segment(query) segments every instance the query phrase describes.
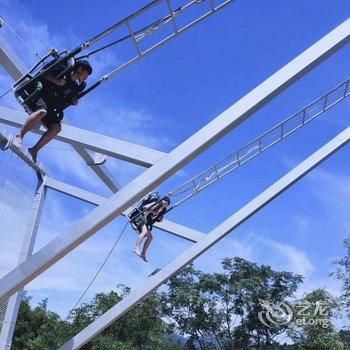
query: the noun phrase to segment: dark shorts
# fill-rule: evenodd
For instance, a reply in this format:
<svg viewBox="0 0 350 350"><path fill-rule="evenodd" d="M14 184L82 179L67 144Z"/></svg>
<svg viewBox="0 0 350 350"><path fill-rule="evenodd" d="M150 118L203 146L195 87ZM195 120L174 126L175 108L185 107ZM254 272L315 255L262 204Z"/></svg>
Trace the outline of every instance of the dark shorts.
<svg viewBox="0 0 350 350"><path fill-rule="evenodd" d="M55 124L59 124L62 120L64 115L62 110L57 109L53 107L48 103L47 103L41 98L34 103L30 106L30 107L33 112L43 109L47 111L47 115L41 120L44 125L49 129Z"/></svg>
<svg viewBox="0 0 350 350"><path fill-rule="evenodd" d="M152 219L152 218L151 214L148 214L145 220L142 225L141 224L138 228L138 230L141 234L142 230L142 229L145 225L149 231L152 231L154 222Z"/></svg>
<svg viewBox="0 0 350 350"><path fill-rule="evenodd" d="M148 230L148 231L152 231L153 227L153 225L144 224L144 225L139 226L137 229L139 233L142 233L142 230L144 226L146 226Z"/></svg>

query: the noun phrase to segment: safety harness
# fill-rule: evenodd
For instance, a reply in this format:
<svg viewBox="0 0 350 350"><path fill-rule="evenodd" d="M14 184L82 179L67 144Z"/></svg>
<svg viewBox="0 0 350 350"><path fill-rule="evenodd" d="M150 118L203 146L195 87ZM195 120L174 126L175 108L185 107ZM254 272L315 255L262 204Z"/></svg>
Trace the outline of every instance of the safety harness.
<svg viewBox="0 0 350 350"><path fill-rule="evenodd" d="M161 205L162 198L161 197L159 193L160 192L151 192L153 193L149 193L146 197L142 199L136 207L128 214L128 218L130 222L133 229L137 230L141 227L146 224L147 220L147 215L149 214L150 210L157 210ZM154 206L152 206L147 210L145 210L146 205L150 205L148 204L154 204ZM158 217L155 221L157 221Z"/></svg>
<svg viewBox="0 0 350 350"><path fill-rule="evenodd" d="M31 107L38 99L42 98L45 92L45 84L47 87L47 82L44 81L45 77L50 74L54 76L57 79L62 79L69 76L75 68L76 62L75 58L70 56L67 52L59 53L53 49L38 62L38 63L16 82L13 86L15 97L28 113L33 112ZM62 106L62 110L71 105L71 96L66 96L62 95L60 103ZM78 94L83 91L86 86L85 82L80 85L76 92ZM54 59L47 63L45 62L50 56Z"/></svg>

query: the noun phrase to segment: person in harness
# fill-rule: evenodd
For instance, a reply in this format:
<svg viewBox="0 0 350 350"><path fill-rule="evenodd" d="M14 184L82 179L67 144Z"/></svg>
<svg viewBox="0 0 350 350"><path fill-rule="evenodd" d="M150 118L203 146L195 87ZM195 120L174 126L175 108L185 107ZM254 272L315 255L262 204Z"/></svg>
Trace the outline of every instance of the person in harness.
<svg viewBox="0 0 350 350"><path fill-rule="evenodd" d="M88 61L84 60L77 60L71 70L67 70L64 65L56 67L47 74L42 81L43 86L38 97L34 100L27 104L32 113L22 127L19 133L15 138L13 142L17 148L22 149L22 145L25 134L36 126L40 122L46 126L47 130L35 145L28 150L34 162L37 162L37 153L61 131L61 121L63 118L63 110L70 105L78 105L78 95L85 89L87 77L92 74L92 68ZM62 75L65 70L66 74Z"/></svg>
<svg viewBox="0 0 350 350"><path fill-rule="evenodd" d="M146 262L148 262L146 255L148 249L153 239L152 230L155 222L161 222L165 214L170 203L170 198L168 197L160 198L159 193L152 193L142 200L138 207L133 210L129 215L129 218L134 229L138 231L139 235L134 248L133 252L142 259ZM142 249L141 251L141 246L142 242L146 238Z"/></svg>

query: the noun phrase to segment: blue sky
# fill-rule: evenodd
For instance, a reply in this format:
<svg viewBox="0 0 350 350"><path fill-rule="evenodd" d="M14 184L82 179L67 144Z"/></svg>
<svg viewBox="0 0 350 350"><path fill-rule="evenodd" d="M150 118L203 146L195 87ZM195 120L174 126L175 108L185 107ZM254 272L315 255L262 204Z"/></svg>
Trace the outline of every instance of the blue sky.
<svg viewBox="0 0 350 350"><path fill-rule="evenodd" d="M168 152L350 16L349 1L301 0L279 1L237 0L234 4L131 67L84 99L79 107L67 109L66 114L74 125ZM304 274L305 282L299 293L325 286L333 293L339 293L339 284L327 275L333 270L331 261L345 253L341 242L349 233L349 206L350 182L348 146L286 192L196 261L196 266L205 271L219 271L221 258L238 255L256 262L270 264L273 268ZM349 103L345 101L295 135L230 175L191 201L169 214L169 219L207 233L338 133L348 126ZM82 8L79 2L17 1L0 0L1 15L41 54L54 45L59 49L72 48L148 2L146 1L103 1L85 1ZM170 190L225 156L348 78L350 48L346 46L280 95L162 186L163 191ZM90 280L125 221L119 218L30 284L27 289L35 301L49 297L49 307L64 316ZM144 264L131 253L136 234L129 229L85 301L97 291L108 291L121 282L135 288L155 268L164 266L191 244L180 239L157 231L155 241L150 250L150 264ZM86 165L65 145L55 142L42 152L41 157L54 177L106 196L110 194ZM35 249L37 250L88 212L92 206L60 194L49 191ZM114 49L92 60L95 70L92 80L111 70L125 53L122 49ZM141 172L142 168L110 159L107 164L121 183L125 184ZM6 27L0 32L11 42L28 66L35 58ZM0 85L5 91L12 81L0 69ZM20 109L13 98L8 96L2 103ZM34 140L31 135L25 142L30 145Z"/></svg>

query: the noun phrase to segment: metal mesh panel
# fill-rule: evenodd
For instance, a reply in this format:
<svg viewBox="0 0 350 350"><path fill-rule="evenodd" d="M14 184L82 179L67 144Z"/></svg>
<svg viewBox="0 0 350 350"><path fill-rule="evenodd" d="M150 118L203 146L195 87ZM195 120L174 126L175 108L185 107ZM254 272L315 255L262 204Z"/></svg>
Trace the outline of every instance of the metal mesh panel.
<svg viewBox="0 0 350 350"><path fill-rule="evenodd" d="M17 265L24 237L31 206L37 183L35 172L16 156L9 151L0 151L0 279ZM7 306L7 302L0 304L0 333L3 324Z"/></svg>

